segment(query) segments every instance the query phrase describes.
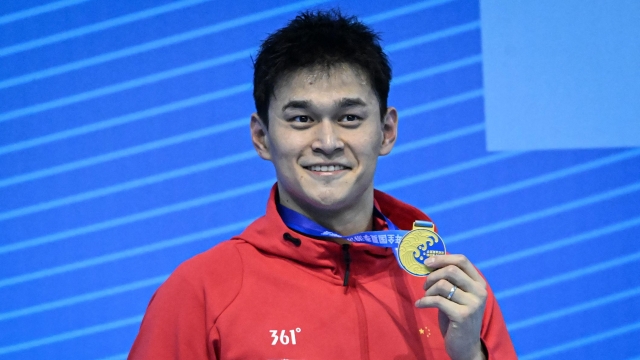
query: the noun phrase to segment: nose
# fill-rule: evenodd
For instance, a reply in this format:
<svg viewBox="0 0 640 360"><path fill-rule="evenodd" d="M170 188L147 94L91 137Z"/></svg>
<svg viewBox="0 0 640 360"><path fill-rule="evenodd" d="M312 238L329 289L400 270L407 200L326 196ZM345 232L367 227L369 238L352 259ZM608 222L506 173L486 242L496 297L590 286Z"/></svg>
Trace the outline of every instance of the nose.
<svg viewBox="0 0 640 360"><path fill-rule="evenodd" d="M337 151L340 151L344 149L344 144L339 135L339 129L335 128L339 126L332 121L326 120L320 123L316 128L316 138L312 145L313 152L321 152L327 155L329 155Z"/></svg>

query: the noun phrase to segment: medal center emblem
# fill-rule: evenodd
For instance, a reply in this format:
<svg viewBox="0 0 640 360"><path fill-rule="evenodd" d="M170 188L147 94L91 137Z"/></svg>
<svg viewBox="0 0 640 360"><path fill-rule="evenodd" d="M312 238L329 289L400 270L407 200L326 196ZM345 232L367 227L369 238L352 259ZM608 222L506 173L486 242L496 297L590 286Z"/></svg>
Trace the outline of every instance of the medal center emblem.
<svg viewBox="0 0 640 360"><path fill-rule="evenodd" d="M406 271L415 276L425 276L432 271L423 264L428 257L438 255L443 255L447 252L444 243L438 234L428 229L420 228L411 231L403 237L398 247L398 259L402 268Z"/></svg>

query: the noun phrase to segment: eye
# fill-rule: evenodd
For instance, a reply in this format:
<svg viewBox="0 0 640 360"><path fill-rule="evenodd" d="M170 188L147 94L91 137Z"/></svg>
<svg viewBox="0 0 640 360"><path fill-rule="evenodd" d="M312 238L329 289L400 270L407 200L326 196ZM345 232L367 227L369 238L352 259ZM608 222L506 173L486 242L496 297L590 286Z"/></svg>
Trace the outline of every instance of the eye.
<svg viewBox="0 0 640 360"><path fill-rule="evenodd" d="M289 119L290 122L305 123L312 122L313 120L309 117L305 115L299 115L301 116L296 116Z"/></svg>
<svg viewBox="0 0 640 360"><path fill-rule="evenodd" d="M343 122L353 122L363 119L359 116L351 114L346 114L348 115L344 115L341 120Z"/></svg>

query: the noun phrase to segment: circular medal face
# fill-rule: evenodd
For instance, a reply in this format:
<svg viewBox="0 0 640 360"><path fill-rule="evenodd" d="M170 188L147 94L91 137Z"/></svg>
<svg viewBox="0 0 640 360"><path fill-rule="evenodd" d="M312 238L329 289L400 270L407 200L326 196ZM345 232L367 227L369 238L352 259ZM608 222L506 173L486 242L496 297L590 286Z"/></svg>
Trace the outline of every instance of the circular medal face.
<svg viewBox="0 0 640 360"><path fill-rule="evenodd" d="M402 268L409 273L415 276L426 276L432 271L423 264L428 257L436 255L444 255L446 252L445 244L438 234L428 229L415 229L406 234L399 243L398 248L398 257Z"/></svg>

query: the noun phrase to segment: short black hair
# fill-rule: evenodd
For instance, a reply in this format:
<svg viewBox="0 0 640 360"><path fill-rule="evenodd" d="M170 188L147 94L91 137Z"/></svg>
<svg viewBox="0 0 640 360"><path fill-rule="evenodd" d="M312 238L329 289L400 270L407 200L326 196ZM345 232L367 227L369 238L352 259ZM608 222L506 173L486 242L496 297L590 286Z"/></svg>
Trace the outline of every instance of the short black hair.
<svg viewBox="0 0 640 360"><path fill-rule="evenodd" d="M253 94L257 113L267 126L269 102L274 93L278 81L284 76L298 70L320 66L328 69L337 64L347 64L363 72L371 83L379 103L381 118L386 113L388 96L392 74L388 59L381 46L379 35L354 16L345 16L338 10L332 9L323 11L307 11L300 13L284 27L271 34L262 43L254 63L254 87Z"/></svg>

